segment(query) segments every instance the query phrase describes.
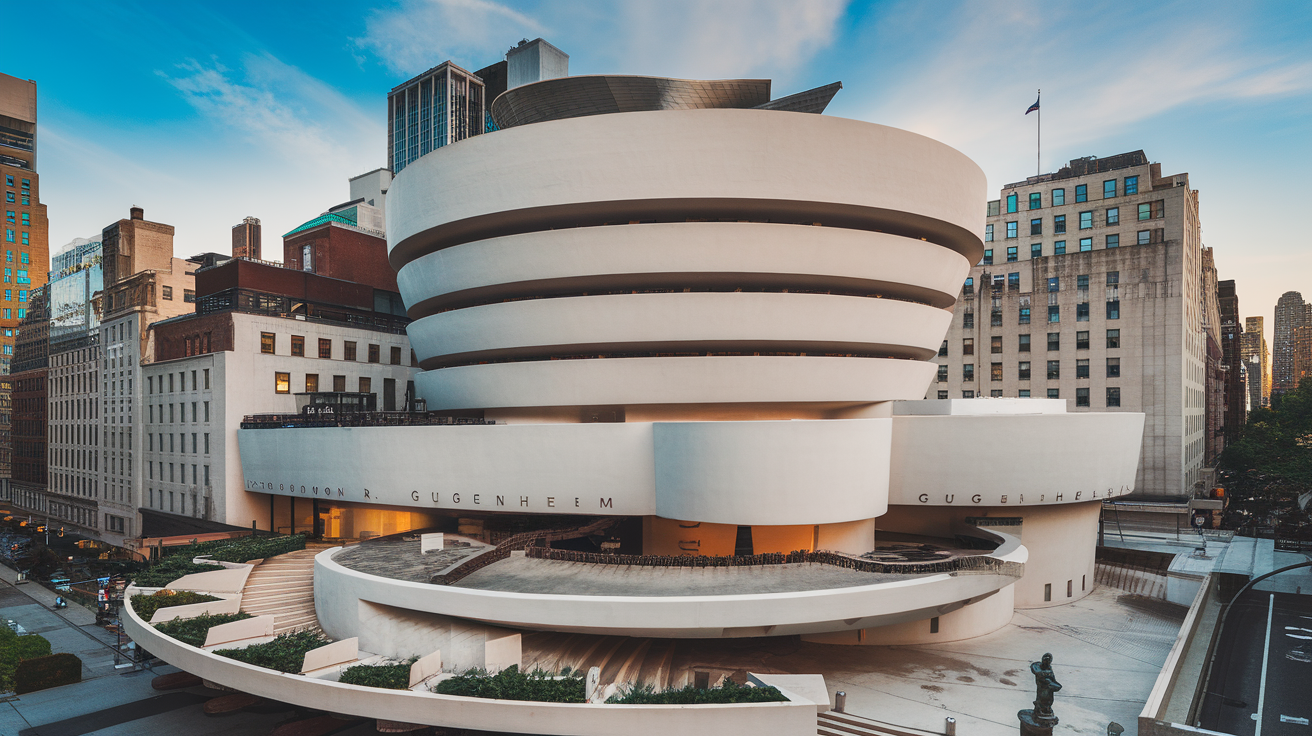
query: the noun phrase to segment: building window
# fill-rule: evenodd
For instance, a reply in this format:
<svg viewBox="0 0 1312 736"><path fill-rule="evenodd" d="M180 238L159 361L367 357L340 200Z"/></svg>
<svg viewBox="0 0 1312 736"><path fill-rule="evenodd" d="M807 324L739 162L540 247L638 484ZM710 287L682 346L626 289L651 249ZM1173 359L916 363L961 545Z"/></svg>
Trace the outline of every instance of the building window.
<svg viewBox="0 0 1312 736"><path fill-rule="evenodd" d="M948 365L939 365L937 371L937 383L948 382Z"/></svg>
<svg viewBox="0 0 1312 736"><path fill-rule="evenodd" d="M1106 284L1110 286L1119 284L1119 271L1108 271L1106 277Z"/></svg>
<svg viewBox="0 0 1312 736"><path fill-rule="evenodd" d="M962 345L962 355L974 355L974 338L963 338Z"/></svg>
<svg viewBox="0 0 1312 736"><path fill-rule="evenodd" d="M984 256L982 260L983 265L992 265L993 261L993 249L986 249L984 252Z"/></svg>
<svg viewBox="0 0 1312 736"><path fill-rule="evenodd" d="M1003 391L1000 389L991 389L990 392L990 397L997 398L1001 398L1003 395Z"/></svg>
<svg viewBox="0 0 1312 736"><path fill-rule="evenodd" d="M1042 256L1042 243L1035 243L1031 245L1031 258L1038 258Z"/></svg>
<svg viewBox="0 0 1312 736"><path fill-rule="evenodd" d="M994 239L994 224L987 224L985 231L985 236L984 238L985 242L992 242Z"/></svg>
<svg viewBox="0 0 1312 736"><path fill-rule="evenodd" d="M194 303L196 300L195 290L191 289L184 289L184 302L189 303Z"/></svg>
<svg viewBox="0 0 1312 736"><path fill-rule="evenodd" d="M1106 332L1106 347L1110 349L1119 348L1120 338L1120 333L1119 329L1108 329Z"/></svg>
<svg viewBox="0 0 1312 736"><path fill-rule="evenodd" d="M1018 272L1008 273L1007 282L1009 291L1020 291L1020 273Z"/></svg>
<svg viewBox="0 0 1312 736"><path fill-rule="evenodd" d="M1075 203L1082 203L1087 201L1087 185L1081 184L1076 186L1075 191Z"/></svg>
<svg viewBox="0 0 1312 736"><path fill-rule="evenodd" d="M1018 337L1018 352L1022 352L1026 353L1031 352L1031 334L1020 334Z"/></svg>
<svg viewBox="0 0 1312 736"><path fill-rule="evenodd" d="M291 356L304 357L304 337L297 335L291 335Z"/></svg>
<svg viewBox="0 0 1312 736"><path fill-rule="evenodd" d="M1119 377L1120 375L1120 358L1106 358L1106 376L1110 378Z"/></svg>
<svg viewBox="0 0 1312 736"><path fill-rule="evenodd" d="M1076 350L1082 350L1089 349L1089 331L1078 331L1076 334Z"/></svg>
<svg viewBox="0 0 1312 736"><path fill-rule="evenodd" d="M1014 221L1006 223L1006 236L1009 240L1018 237L1018 223Z"/></svg>
<svg viewBox="0 0 1312 736"><path fill-rule="evenodd" d="M344 355L343 359L347 361L357 361L356 343L352 341L344 341Z"/></svg>
<svg viewBox="0 0 1312 736"><path fill-rule="evenodd" d="M1124 182L1124 192L1126 195L1137 194L1137 186L1138 176L1126 176Z"/></svg>
<svg viewBox="0 0 1312 736"><path fill-rule="evenodd" d="M359 377L359 393L371 393L371 377Z"/></svg>
<svg viewBox="0 0 1312 736"><path fill-rule="evenodd" d="M1079 229L1083 230L1086 229L1091 229L1093 226L1093 212L1091 211L1079 212Z"/></svg>
<svg viewBox="0 0 1312 736"><path fill-rule="evenodd" d="M332 359L332 340L325 338L319 338L318 343L318 357L322 359Z"/></svg>
<svg viewBox="0 0 1312 736"><path fill-rule="evenodd" d="M993 354L1001 354L1003 351L1002 336L991 336L991 348L990 352Z"/></svg>
<svg viewBox="0 0 1312 736"><path fill-rule="evenodd" d="M1114 179L1104 181L1104 199L1113 198L1117 197L1117 180Z"/></svg>
<svg viewBox="0 0 1312 736"><path fill-rule="evenodd" d="M986 216L991 217L999 215L1000 211L1000 204L999 200L987 201L986 208Z"/></svg>
<svg viewBox="0 0 1312 736"><path fill-rule="evenodd" d="M1042 218L1036 218L1031 220L1030 225L1030 235L1042 235Z"/></svg>
<svg viewBox="0 0 1312 736"><path fill-rule="evenodd" d="M963 314L962 323L963 328L970 329L974 327L974 313L969 311Z"/></svg>
<svg viewBox="0 0 1312 736"><path fill-rule="evenodd" d="M1085 322L1089 321L1089 305L1087 302L1077 303L1077 309L1076 318L1077 322Z"/></svg>
<svg viewBox="0 0 1312 736"><path fill-rule="evenodd" d="M1041 193L1035 192L1029 194L1029 209L1033 210L1042 208L1042 197Z"/></svg>
<svg viewBox="0 0 1312 736"><path fill-rule="evenodd" d="M1092 250L1092 237L1087 237L1085 238L1081 238L1079 242L1079 252L1085 252Z"/></svg>
<svg viewBox="0 0 1312 736"><path fill-rule="evenodd" d="M261 354L275 354L275 333L261 332L260 344L261 346Z"/></svg>
<svg viewBox="0 0 1312 736"><path fill-rule="evenodd" d="M306 374L305 379L305 391L308 393L314 393L318 391L318 374Z"/></svg>
<svg viewBox="0 0 1312 736"><path fill-rule="evenodd" d="M1116 207L1106 209L1106 224L1110 226L1119 224L1119 208Z"/></svg>
<svg viewBox="0 0 1312 736"><path fill-rule="evenodd" d="M1021 398L1031 398L1031 391L1028 389L1020 389L1017 395Z"/></svg>
<svg viewBox="0 0 1312 736"><path fill-rule="evenodd" d="M1110 249L1119 247L1119 234L1107 234L1105 241L1105 248Z"/></svg>
<svg viewBox="0 0 1312 736"><path fill-rule="evenodd" d="M1047 362L1047 378L1050 380L1055 380L1060 379L1060 360L1051 360Z"/></svg>
<svg viewBox="0 0 1312 736"><path fill-rule="evenodd" d="M370 344L368 347L368 363L380 363L380 346L376 344Z"/></svg>
<svg viewBox="0 0 1312 736"><path fill-rule="evenodd" d="M948 341L944 340L941 345L938 352L939 356L948 356Z"/></svg>
<svg viewBox="0 0 1312 736"><path fill-rule="evenodd" d="M1120 407L1121 405L1120 387L1106 387L1106 407Z"/></svg>
<svg viewBox="0 0 1312 736"><path fill-rule="evenodd" d="M1056 399L1060 398L1059 389L1055 388L1048 388L1047 391L1047 398L1052 399Z"/></svg>
<svg viewBox="0 0 1312 736"><path fill-rule="evenodd" d="M402 355L402 349L398 346L394 346L390 348L390 365L401 365Z"/></svg>
<svg viewBox="0 0 1312 736"><path fill-rule="evenodd" d="M992 382L1001 382L1003 379L1003 371L1001 363L991 363L990 376Z"/></svg>
<svg viewBox="0 0 1312 736"><path fill-rule="evenodd" d="M1089 407L1089 389L1086 387L1081 387L1076 389L1076 407Z"/></svg>
<svg viewBox="0 0 1312 736"><path fill-rule="evenodd" d="M1158 219L1164 217L1164 200L1157 200L1155 201L1139 204L1137 210L1138 216L1138 220L1142 221L1152 219Z"/></svg>
<svg viewBox="0 0 1312 736"><path fill-rule="evenodd" d="M1051 198L1051 203L1053 207L1065 205L1065 192L1063 188L1052 189Z"/></svg>
<svg viewBox="0 0 1312 736"><path fill-rule="evenodd" d="M1066 215L1056 215L1054 218L1054 234L1066 234Z"/></svg>
<svg viewBox="0 0 1312 736"><path fill-rule="evenodd" d="M172 286L165 285L161 287L161 296L163 300L172 300L173 296L172 291Z"/></svg>
<svg viewBox="0 0 1312 736"><path fill-rule="evenodd" d="M963 378L963 382L974 382L974 364L963 364L962 368Z"/></svg>
<svg viewBox="0 0 1312 736"><path fill-rule="evenodd" d="M203 389L210 389L210 369L207 368L203 370ZM207 419L208 421L208 414Z"/></svg>
<svg viewBox="0 0 1312 736"><path fill-rule="evenodd" d="M333 375L333 391L340 393L346 391L346 376L342 375Z"/></svg>
<svg viewBox="0 0 1312 736"><path fill-rule="evenodd" d="M1013 213L1017 212L1018 199L1017 194L1013 193L1006 196L1007 207L1006 212L1009 213Z"/></svg>
<svg viewBox="0 0 1312 736"><path fill-rule="evenodd" d="M962 390L962 399L974 399L974 390Z"/></svg>
<svg viewBox="0 0 1312 736"><path fill-rule="evenodd" d="M1109 300L1106 304L1106 319L1111 320L1115 320L1119 319L1119 300Z"/></svg>
<svg viewBox="0 0 1312 736"><path fill-rule="evenodd" d="M1066 253L1066 241L1062 240L1063 241L1055 241L1054 246L1054 255L1062 255Z"/></svg>
<svg viewBox="0 0 1312 736"><path fill-rule="evenodd" d="M949 398L949 392L945 390L937 391L937 398L940 400L945 400Z"/></svg>
<svg viewBox="0 0 1312 736"><path fill-rule="evenodd" d="M1137 232L1137 244L1140 245L1150 244L1151 240L1151 231L1147 230Z"/></svg>
<svg viewBox="0 0 1312 736"><path fill-rule="evenodd" d="M205 401L201 404L203 404L204 417L203 421L208 422L210 421L210 401ZM208 388L208 384L207 382L206 388Z"/></svg>
<svg viewBox="0 0 1312 736"><path fill-rule="evenodd" d="M1018 380L1027 381L1031 379L1031 363L1027 361L1018 362Z"/></svg>
<svg viewBox="0 0 1312 736"><path fill-rule="evenodd" d="M1048 323L1060 323L1060 305L1048 305Z"/></svg>
<svg viewBox="0 0 1312 736"><path fill-rule="evenodd" d="M1009 246L1007 249L1007 261L1009 263L1018 261L1018 246Z"/></svg>
<svg viewBox="0 0 1312 736"><path fill-rule="evenodd" d="M301 254L301 270L308 272L313 272L313 250L311 244L302 245Z"/></svg>
<svg viewBox="0 0 1312 736"><path fill-rule="evenodd" d="M974 291L974 280L972 276L965 279L963 286L963 294L967 296L973 295Z"/></svg>
<svg viewBox="0 0 1312 736"><path fill-rule="evenodd" d="M1058 292L1060 289L1060 281L1059 277L1051 277L1047 279L1048 283L1048 292Z"/></svg>
<svg viewBox="0 0 1312 736"><path fill-rule="evenodd" d="M290 392L290 374L285 372L275 372L275 392L281 394L285 394Z"/></svg>
<svg viewBox="0 0 1312 736"><path fill-rule="evenodd" d="M1047 351L1060 351L1060 332L1049 332L1047 335Z"/></svg>
<svg viewBox="0 0 1312 736"><path fill-rule="evenodd" d="M1076 370L1076 378L1084 378L1086 379L1090 377L1089 360L1087 359L1077 359Z"/></svg>

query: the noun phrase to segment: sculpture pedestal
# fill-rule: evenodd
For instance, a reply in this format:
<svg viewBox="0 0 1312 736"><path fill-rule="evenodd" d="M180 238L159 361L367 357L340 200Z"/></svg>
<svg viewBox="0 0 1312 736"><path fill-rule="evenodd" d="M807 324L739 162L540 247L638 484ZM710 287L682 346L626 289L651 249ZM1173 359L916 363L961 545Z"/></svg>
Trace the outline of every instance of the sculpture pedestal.
<svg viewBox="0 0 1312 736"><path fill-rule="evenodd" d="M1033 709L1026 709L1018 712L1018 718L1020 722L1020 736L1052 736L1053 729L1060 721L1054 716L1037 716Z"/></svg>

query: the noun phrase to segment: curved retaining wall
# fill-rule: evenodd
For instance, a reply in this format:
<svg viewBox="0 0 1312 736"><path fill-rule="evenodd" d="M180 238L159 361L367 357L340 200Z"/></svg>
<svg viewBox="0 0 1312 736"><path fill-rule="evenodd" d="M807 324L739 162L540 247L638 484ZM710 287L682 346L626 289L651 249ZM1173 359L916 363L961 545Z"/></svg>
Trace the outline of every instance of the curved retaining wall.
<svg viewBox="0 0 1312 736"><path fill-rule="evenodd" d="M668 736L673 733L712 733L741 736L776 733L788 736L809 736L816 732L816 704L800 699L779 703L679 706L646 706L543 703L470 698L411 691L370 688L277 672L222 657L162 635L124 605L123 629L134 642L168 663L211 682L270 699L317 710L392 721L488 731L576 736L612 736L620 733L638 736Z"/></svg>

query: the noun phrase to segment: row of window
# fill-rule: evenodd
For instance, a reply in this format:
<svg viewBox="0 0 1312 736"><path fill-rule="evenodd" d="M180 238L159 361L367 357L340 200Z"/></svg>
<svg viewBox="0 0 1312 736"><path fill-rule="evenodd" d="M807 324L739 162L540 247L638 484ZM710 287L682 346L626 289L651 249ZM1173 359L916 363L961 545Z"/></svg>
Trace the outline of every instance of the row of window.
<svg viewBox="0 0 1312 736"><path fill-rule="evenodd" d="M24 246L30 246L30 233L26 231L19 231L20 237L16 241L16 231L12 228L5 228L5 242L10 243L20 242ZM29 261L24 260L25 263ZM10 261L13 262L11 257Z"/></svg>
<svg viewBox="0 0 1312 736"><path fill-rule="evenodd" d="M30 179L26 178L21 178L21 190L30 190ZM11 188L15 186L15 177L12 175L6 175L6 186Z"/></svg>
<svg viewBox="0 0 1312 736"><path fill-rule="evenodd" d="M30 190L24 190L21 194L21 204L25 206L30 206L31 203ZM19 203L18 202L15 197L15 193L12 191L6 191L5 198L6 203L11 204Z"/></svg>
<svg viewBox="0 0 1312 736"><path fill-rule="evenodd" d="M1105 369L1105 378L1120 378L1120 357L1106 358ZM1048 360L1046 364L1046 379L1058 381L1061 377L1061 360ZM1018 361L1017 379L1024 381L1032 380L1031 361ZM1076 359L1076 378L1090 378L1090 359ZM990 364L990 381L999 382L1004 380L1003 362L994 362ZM962 367L962 382L971 382L975 380L974 363L964 363ZM943 383L949 380L948 373L949 365L938 365L937 382Z"/></svg>
<svg viewBox="0 0 1312 736"><path fill-rule="evenodd" d="M1164 211L1156 206L1163 204L1159 201L1140 205L1138 221L1147 221L1164 217ZM1065 215L1054 217L1053 235L1063 235L1068 233ZM1094 228L1092 212L1080 212L1079 230L1089 230ZM1106 225L1111 226L1120 225L1119 208L1111 208L1106 211ZM1019 237L1018 222L1005 222L1005 239L1015 239ZM1034 219L1030 221L1029 236L1040 236L1044 234L1042 219ZM984 242L993 242L995 238L994 223L986 224ZM1140 231L1139 245L1151 242L1152 231ZM1119 244L1119 234L1115 234L1116 239ZM1149 210L1150 205L1154 208Z"/></svg>
<svg viewBox="0 0 1312 736"><path fill-rule="evenodd" d="M155 452L156 448L155 439L158 435L158 452L175 452L174 434L170 433L166 434L162 433L156 435L148 432L148 451ZM201 454L198 442L198 433L190 433L191 441L191 454ZM187 433L177 433L178 442L181 453L187 453ZM203 454L210 455L210 433L203 433ZM166 439L168 449L165 451Z"/></svg>
<svg viewBox="0 0 1312 736"><path fill-rule="evenodd" d="M30 284L31 282L28 269L17 269L17 277L15 280L13 272L15 270L11 267L4 268L4 283Z"/></svg>
<svg viewBox="0 0 1312 736"><path fill-rule="evenodd" d="M191 391L210 389L210 369L206 368L200 371L190 370L191 384ZM169 373L158 376L158 393L175 393L174 373ZM187 392L187 371L179 371L176 375L178 379L177 390ZM148 376L148 394L156 394L156 385L155 376ZM164 383L167 377L167 391Z"/></svg>
<svg viewBox="0 0 1312 736"><path fill-rule="evenodd" d="M291 392L290 374L286 372L275 372L275 393L286 394ZM308 393L320 392L320 382L318 374L305 374L304 385L304 391ZM347 392L347 377L343 375L333 375L332 380L331 392ZM358 377L358 393L372 393L371 377Z"/></svg>
<svg viewBox="0 0 1312 736"><path fill-rule="evenodd" d="M187 423L186 401L175 404L158 404L159 423L171 423L175 423L175 405L177 409L177 423ZM210 422L210 401L199 402L191 401L191 423ZM151 424L156 423L156 405L150 404L148 408L149 413L148 417ZM167 422L165 418L165 407L167 407ZM203 406L203 414L198 408Z"/></svg>
<svg viewBox="0 0 1312 736"><path fill-rule="evenodd" d="M1011 272L1005 276L1005 282L1009 290L1019 290L1020 284L1020 272ZM1090 276L1086 274L1081 274L1076 277L1076 291L1087 291L1090 283ZM1052 293L1059 292L1061 288L1061 277L1048 277L1047 282L1047 292ZM1119 271L1108 271L1105 275L1105 282L1108 287L1117 287L1119 283ZM1004 283L1004 276L1000 274L993 274L991 282L993 291L1001 291ZM969 296L974 294L974 277L968 277L963 284L963 294ZM989 275L986 271L982 276L982 285L990 284Z"/></svg>
<svg viewBox="0 0 1312 736"><path fill-rule="evenodd" d="M1105 320L1119 320L1120 312L1120 304L1119 299L1111 295L1105 303ZM1086 301L1076 304L1076 322L1090 322L1090 304ZM1047 308L1047 324L1057 324L1061 322L1061 309L1059 304L1049 304ZM1024 304L1018 308L1017 318L1019 326L1031 324L1031 308L1028 304ZM993 307L990 312L990 326L998 327L1003 325L1003 315L1001 307ZM962 314L962 329L975 329L974 311L968 310Z"/></svg>
<svg viewBox="0 0 1312 736"><path fill-rule="evenodd" d="M21 225L25 227L30 227L31 223L30 218L30 213L26 212L18 213ZM17 224L16 215L15 211L11 210L6 210L6 221L10 224Z"/></svg>
<svg viewBox="0 0 1312 736"><path fill-rule="evenodd" d="M181 472L181 478L175 480L175 463L167 463L168 472L165 476L165 462L146 462L149 472L149 479L155 480L155 469L158 464L160 481L187 483L187 464L183 463L176 464ZM191 464L191 485L200 485L201 476L197 464ZM210 486L210 465L198 466L203 469L203 486Z"/></svg>
<svg viewBox="0 0 1312 736"><path fill-rule="evenodd" d="M276 333L261 332L261 354L276 354ZM318 338L318 357L322 359L333 359L333 340L326 338ZM296 335L291 335L290 356L305 357L305 337ZM343 341L343 361L357 361L357 343L353 341ZM367 347L367 363L381 363L381 345L370 343ZM402 349L398 346L391 346L389 356L391 365L401 365Z"/></svg>
<svg viewBox="0 0 1312 736"><path fill-rule="evenodd" d="M1105 407L1121 407L1120 387L1106 387ZM1076 388L1076 407L1090 407L1090 390L1086 388ZM1045 396L1050 399L1060 399L1060 389L1048 388ZM962 390L962 398L973 399L977 393L973 390ZM1021 398L1031 398L1031 391L1027 389L1020 389L1017 394ZM1003 391L999 389L989 391L992 398L1003 398ZM937 399L949 399L949 391L941 390L937 392Z"/></svg>
<svg viewBox="0 0 1312 736"><path fill-rule="evenodd" d="M1118 179L1113 178L1103 182L1103 199L1110 199L1118 196ZM1064 206L1066 202L1066 188L1055 188L1049 193L1051 206ZM1130 195L1138 193L1138 175L1125 177L1122 191L1124 195ZM1043 192L1032 192L1028 194L1028 209L1033 210L1043 208ZM1080 184L1075 186L1074 195L1074 203L1080 203L1088 201L1088 184ZM1006 213L1018 212L1019 196L1016 192L1006 196ZM990 212L994 216L997 212Z"/></svg>
<svg viewBox="0 0 1312 736"><path fill-rule="evenodd" d="M1109 349L1118 349L1120 345L1120 329L1107 329L1105 339L1105 346ZM1076 336L1076 350L1090 350L1090 331L1077 331ZM1057 332L1047 333L1047 351L1059 351L1061 347L1061 333ZM1023 353L1031 352L1031 335L1027 333L1018 335L1017 351ZM1003 354L1003 336L991 336L990 341L990 354ZM975 355L975 338L962 338L962 355ZM949 348L948 341L944 339L937 354L944 357L949 355Z"/></svg>

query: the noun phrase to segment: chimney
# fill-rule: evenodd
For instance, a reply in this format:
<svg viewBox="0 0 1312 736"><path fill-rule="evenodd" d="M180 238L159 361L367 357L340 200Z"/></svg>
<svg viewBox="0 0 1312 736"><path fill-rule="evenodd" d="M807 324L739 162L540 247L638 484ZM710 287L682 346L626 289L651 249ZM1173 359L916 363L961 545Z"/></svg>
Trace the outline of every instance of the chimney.
<svg viewBox="0 0 1312 736"><path fill-rule="evenodd" d="M144 220L144 212L143 208L135 206L130 207L130 220Z"/></svg>

